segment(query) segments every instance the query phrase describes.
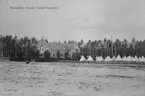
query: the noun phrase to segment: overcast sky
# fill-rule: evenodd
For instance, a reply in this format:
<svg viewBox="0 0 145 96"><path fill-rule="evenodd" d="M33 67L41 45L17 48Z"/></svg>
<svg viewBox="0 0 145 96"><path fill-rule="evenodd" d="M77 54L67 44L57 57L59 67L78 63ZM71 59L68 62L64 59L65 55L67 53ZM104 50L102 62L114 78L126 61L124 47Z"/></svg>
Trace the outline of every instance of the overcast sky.
<svg viewBox="0 0 145 96"><path fill-rule="evenodd" d="M143 0L0 0L1 1L0 24L1 34L15 34L19 36L30 36L28 37L34 36L39 39L43 36L49 40L47 41L56 41L60 40L60 41L73 39L71 40L81 40L82 37L85 41L86 41L90 39L93 40L103 39L104 37L108 37L112 35L114 39L117 38L123 39L124 38L131 40L132 36L139 40L141 40L145 39L145 1ZM11 6L47 6L51 7L53 6L58 7L58 9L36 10L26 10L10 9Z"/></svg>

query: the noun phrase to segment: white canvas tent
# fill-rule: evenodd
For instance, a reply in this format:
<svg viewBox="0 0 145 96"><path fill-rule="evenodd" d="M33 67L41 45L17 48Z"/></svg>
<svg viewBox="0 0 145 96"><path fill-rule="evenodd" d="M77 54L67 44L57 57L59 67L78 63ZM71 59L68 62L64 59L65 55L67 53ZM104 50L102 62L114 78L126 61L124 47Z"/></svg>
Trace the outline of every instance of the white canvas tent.
<svg viewBox="0 0 145 96"><path fill-rule="evenodd" d="M111 56L107 56L105 59L105 61L111 61L113 60L109 57Z"/></svg>
<svg viewBox="0 0 145 96"><path fill-rule="evenodd" d="M142 57L139 57L139 61L141 62Z"/></svg>
<svg viewBox="0 0 145 96"><path fill-rule="evenodd" d="M131 61L132 57L131 59L131 56L129 56L125 59L128 61Z"/></svg>
<svg viewBox="0 0 145 96"><path fill-rule="evenodd" d="M100 61L103 61L103 57L101 55L100 57Z"/></svg>
<svg viewBox="0 0 145 96"><path fill-rule="evenodd" d="M112 59L114 62L116 60L115 56L113 56Z"/></svg>
<svg viewBox="0 0 145 96"><path fill-rule="evenodd" d="M134 61L138 62L139 60L139 59L136 55L134 58Z"/></svg>
<svg viewBox="0 0 145 96"><path fill-rule="evenodd" d="M125 55L122 59L122 61L127 61L127 59Z"/></svg>
<svg viewBox="0 0 145 96"><path fill-rule="evenodd" d="M78 61L86 61L85 57L82 55L80 60Z"/></svg>
<svg viewBox="0 0 145 96"><path fill-rule="evenodd" d="M141 62L145 62L145 57L143 55L140 59Z"/></svg>
<svg viewBox="0 0 145 96"><path fill-rule="evenodd" d="M91 58L93 57L90 55L87 60L88 61L95 61Z"/></svg>
<svg viewBox="0 0 145 96"><path fill-rule="evenodd" d="M122 61L122 59L119 54L116 59L116 61Z"/></svg>
<svg viewBox="0 0 145 96"><path fill-rule="evenodd" d="M100 61L98 62L103 61L103 59L101 55L100 57L96 57L96 61Z"/></svg>
<svg viewBox="0 0 145 96"><path fill-rule="evenodd" d="M134 58L132 57L131 56L130 61L134 61Z"/></svg>
<svg viewBox="0 0 145 96"><path fill-rule="evenodd" d="M104 61L108 61L108 56L107 56Z"/></svg>
<svg viewBox="0 0 145 96"><path fill-rule="evenodd" d="M99 61L100 57L96 56L96 61Z"/></svg>

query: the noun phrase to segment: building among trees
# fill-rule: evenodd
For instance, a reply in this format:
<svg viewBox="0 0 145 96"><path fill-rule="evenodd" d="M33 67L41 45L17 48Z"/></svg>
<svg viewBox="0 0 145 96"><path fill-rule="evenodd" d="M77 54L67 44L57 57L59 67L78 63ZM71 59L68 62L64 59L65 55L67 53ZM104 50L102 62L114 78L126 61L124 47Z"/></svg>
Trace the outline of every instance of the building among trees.
<svg viewBox="0 0 145 96"><path fill-rule="evenodd" d="M80 50L77 43L71 42L67 43L53 42L48 42L46 39L42 38L42 39L38 41L37 46L37 50L41 53L39 54L44 55L45 51L49 51L50 53L50 57L53 58L58 58L65 59L66 58L66 54L68 58L72 59L73 57L73 53L78 52L80 52Z"/></svg>

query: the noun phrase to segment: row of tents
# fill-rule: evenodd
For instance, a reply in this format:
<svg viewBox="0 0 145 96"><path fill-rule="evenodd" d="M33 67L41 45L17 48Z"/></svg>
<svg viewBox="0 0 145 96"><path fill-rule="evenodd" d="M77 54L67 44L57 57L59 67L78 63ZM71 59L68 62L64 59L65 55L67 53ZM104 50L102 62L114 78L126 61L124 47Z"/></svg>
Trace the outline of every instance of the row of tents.
<svg viewBox="0 0 145 96"><path fill-rule="evenodd" d="M109 56L107 56L104 60L102 56L97 56L95 60L94 61L91 55L87 57L89 58L88 59L84 59L86 58L82 55L80 59L80 61L85 61L92 62L96 61L94 62L122 62L135 63L142 63L140 62L145 63L145 57L143 56L138 58L137 56L133 57L130 56L126 57L124 56L122 59L120 55L118 55L115 59L115 56L112 57L112 58Z"/></svg>

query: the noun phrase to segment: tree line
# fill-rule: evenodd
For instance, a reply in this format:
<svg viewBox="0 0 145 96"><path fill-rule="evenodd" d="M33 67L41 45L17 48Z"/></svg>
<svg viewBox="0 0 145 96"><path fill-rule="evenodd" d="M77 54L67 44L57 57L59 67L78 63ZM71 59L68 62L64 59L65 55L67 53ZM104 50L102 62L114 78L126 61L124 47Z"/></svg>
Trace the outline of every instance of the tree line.
<svg viewBox="0 0 145 96"><path fill-rule="evenodd" d="M113 41L110 39L103 38L105 39L103 40L96 40L92 41L90 40L86 43L82 40L78 42L74 40L64 41L64 45L65 44L73 42L77 43L79 48L80 48L80 52L76 53L77 54L76 57L78 61L80 57L80 55L84 55L87 60L87 56L91 55L93 58L94 60L96 56L101 56L104 58L106 58L108 56L112 57L115 56L117 57L119 54L121 57L128 56L132 56L132 57L136 56L138 57L145 56L145 40L141 41L137 40L133 37L131 41L126 40L128 39L121 40L117 39L114 41ZM36 44L37 46L38 40L34 37L28 38L27 36L19 38L17 36L7 35L5 36L1 35L0 38L1 45L4 57L27 58L33 58L38 59L40 55L38 50L37 49ZM50 58L50 54L49 52L45 52L45 57ZM65 54L66 60L67 58L68 52L65 53ZM59 59L59 52L57 52L57 56ZM46 41L48 42L47 38Z"/></svg>
<svg viewBox="0 0 145 96"><path fill-rule="evenodd" d="M39 52L37 50L36 45L38 41L37 40L35 37L29 38L25 36L25 37L18 38L17 36L7 35L5 36L1 35L0 40L1 40L3 53L3 57L13 57L17 58L15 57L19 58L17 57L22 58L22 57L24 58L31 57L36 58L39 54Z"/></svg>
<svg viewBox="0 0 145 96"><path fill-rule="evenodd" d="M136 57L134 56L140 57L145 56L145 40L141 41L137 40L133 37L131 41L129 41L126 39L122 40L122 41L118 39L117 39L114 41L113 41L110 39L103 38L105 39L103 40L95 40L93 41L89 40L85 45L84 43L83 39L82 41L78 43L80 47L81 53L81 54L85 56L86 59L88 55L91 55L94 60L96 56L101 56L105 59L108 56L113 57L113 56L117 57L119 55L123 58L124 56L128 57L129 56ZM84 44L83 45L83 46L80 45Z"/></svg>

